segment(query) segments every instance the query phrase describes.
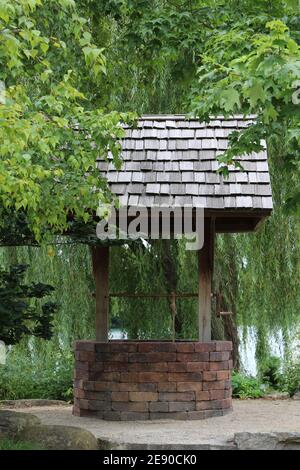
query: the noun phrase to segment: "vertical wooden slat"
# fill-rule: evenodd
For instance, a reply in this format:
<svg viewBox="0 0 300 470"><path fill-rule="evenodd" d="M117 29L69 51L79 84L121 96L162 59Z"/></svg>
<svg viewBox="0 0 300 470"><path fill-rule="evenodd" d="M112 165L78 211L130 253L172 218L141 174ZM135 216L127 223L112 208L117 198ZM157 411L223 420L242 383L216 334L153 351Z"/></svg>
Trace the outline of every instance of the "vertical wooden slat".
<svg viewBox="0 0 300 470"><path fill-rule="evenodd" d="M204 228L204 247L199 251L198 256L199 282L198 286L199 312L198 322L199 328L199 341L211 341L211 304L212 282L213 269L214 247L215 229L214 231L215 223L214 218L206 218Z"/></svg>
<svg viewBox="0 0 300 470"><path fill-rule="evenodd" d="M96 246L92 248L92 258L93 272L95 281L96 295L96 341L108 341L108 331L109 325L108 321L109 307L109 247L102 247Z"/></svg>

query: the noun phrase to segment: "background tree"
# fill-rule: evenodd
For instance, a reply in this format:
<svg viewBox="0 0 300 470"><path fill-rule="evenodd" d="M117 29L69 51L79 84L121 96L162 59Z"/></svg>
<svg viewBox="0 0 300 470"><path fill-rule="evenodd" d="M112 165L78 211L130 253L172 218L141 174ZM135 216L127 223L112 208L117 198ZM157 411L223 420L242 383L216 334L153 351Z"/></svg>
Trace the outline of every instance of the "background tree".
<svg viewBox="0 0 300 470"><path fill-rule="evenodd" d="M268 134L268 147L275 207L273 215L256 234L217 237L214 289L223 293L224 309L232 311L234 315L225 319L213 318L213 337L233 339L235 346L252 329L257 337L257 353L259 361L270 352L270 335L284 336L284 349L289 350L289 338L298 321L299 299L299 221L293 213L287 214L286 206L294 207L299 184L297 140L293 137L293 125L298 132L299 112L290 99L295 91L292 81L298 73L298 54L300 23L297 1L265 0L171 0L77 0L75 9L70 3L44 1L29 14L36 22L34 28L50 41L47 54L53 71L43 84L32 78L37 72L26 75L21 83L30 96L48 96L53 85L57 84L70 69L74 70L67 82L86 96L86 101L77 96L75 102L87 110L100 109L100 113L138 111L142 113L194 113L205 118L206 113L256 112L260 128L232 141L232 151L221 160L224 170L236 153L259 147L256 136ZM93 283L90 270L89 252L86 246L69 244L69 239L59 240L60 245L37 248L17 248L18 263L31 263L26 275L29 283L38 279L56 286L55 296L62 305L54 320L54 336L51 342L43 345L36 339L30 357L47 357L48 364L59 350L65 358L74 338L94 337ZM167 254L160 242L147 248L139 244L112 249L111 290L139 292L166 292L175 286L180 291L194 291L196 284L197 263L194 254L188 254L178 245L172 246ZM111 303L111 317L128 332L130 337L153 338L172 338L169 302L165 301L114 299ZM196 300L177 301L178 326L177 338L196 338L197 312ZM96 54L79 42L85 32L91 34L89 45L105 54L105 73L93 73L86 61L86 54ZM56 198L62 194L62 200L55 199L55 204L62 208L68 183L66 175L70 172L78 178L68 162L63 169L64 190L59 183L52 189ZM21 206L17 222L6 218L5 227L11 226L10 233L15 233L15 223L24 231L24 210ZM67 139L71 146L70 152L60 153L59 169L64 155L70 156L76 132L68 129ZM27 74L40 60L22 56ZM278 114L266 122L268 99ZM42 214L43 226L46 230L53 222ZM55 47L53 37L62 40L68 47ZM20 82L21 69L16 80L6 66L12 84ZM25 357L28 352L28 343L17 346ZM77 154L78 172L82 175L81 159ZM75 194L75 181L71 180L70 194ZM89 200L89 193L85 198L78 197L76 204ZM277 19L271 30L266 24ZM273 63L267 74L267 59ZM88 144L84 143L84 154L89 153ZM55 184L51 174L46 184ZM258 85L262 81L264 98ZM83 142L84 136L80 134L79 148ZM63 142L65 137L54 127ZM25 241L31 236L30 231L25 234ZM47 200L40 198L42 208ZM65 108L72 113L71 103ZM6 264L10 262L5 249ZM229 91L222 95L225 85ZM59 142L55 149L61 151ZM240 100L235 102L236 92Z"/></svg>
<svg viewBox="0 0 300 470"><path fill-rule="evenodd" d="M93 99L92 88L98 86L98 77L106 72L103 49L93 44L88 18L81 17L73 0L13 0L0 2L0 51L1 63L0 78L2 85L0 113L0 225L5 222L4 211L15 214L25 212L27 224L38 241L50 230L56 233L68 228L68 214L86 223L89 218L89 210L96 210L100 202L111 199L106 183L99 175L94 163L98 155L106 157L109 153L116 166L120 164L119 155L120 145L118 141L125 133L121 125L130 116L113 111L107 113L99 107Z"/></svg>
<svg viewBox="0 0 300 470"><path fill-rule="evenodd" d="M40 283L24 284L24 278L25 272L28 266L24 265L16 265L11 267L9 271L5 271L2 267L0 270L0 339L8 345L16 344L26 335L36 336L45 339L50 339L52 336L52 326L53 314L57 308L56 304L52 302L38 303L36 299L41 299L53 292L54 288L47 284Z"/></svg>

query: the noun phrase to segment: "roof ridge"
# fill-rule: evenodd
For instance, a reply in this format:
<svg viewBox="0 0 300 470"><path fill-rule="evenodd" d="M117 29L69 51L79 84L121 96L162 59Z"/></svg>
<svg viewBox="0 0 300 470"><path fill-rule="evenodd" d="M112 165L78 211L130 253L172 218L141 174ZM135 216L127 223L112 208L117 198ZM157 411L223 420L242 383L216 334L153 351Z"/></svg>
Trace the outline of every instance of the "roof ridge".
<svg viewBox="0 0 300 470"><path fill-rule="evenodd" d="M187 115L183 114L144 114L140 116L139 120L169 120L167 119L174 120L200 121L199 120L199 119L195 117L188 117ZM249 115L245 116L240 114L236 115L234 115L227 117L222 116L224 115L210 116L211 121L212 120L245 120L254 119L258 116L254 115Z"/></svg>

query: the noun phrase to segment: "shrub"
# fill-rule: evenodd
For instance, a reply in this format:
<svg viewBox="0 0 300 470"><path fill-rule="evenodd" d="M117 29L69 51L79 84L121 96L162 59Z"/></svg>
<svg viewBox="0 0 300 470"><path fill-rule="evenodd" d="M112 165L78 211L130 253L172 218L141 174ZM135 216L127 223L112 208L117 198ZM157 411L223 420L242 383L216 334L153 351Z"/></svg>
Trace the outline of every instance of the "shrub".
<svg viewBox="0 0 300 470"><path fill-rule="evenodd" d="M12 265L8 271L0 265L0 339L9 345L15 344L21 341L23 335L32 335L46 339L50 339L52 335L52 327L53 315L57 308L56 304L49 301L42 304L38 300L42 299L50 294L54 291L53 287L47 284L39 283L24 284L25 275L28 265Z"/></svg>
<svg viewBox="0 0 300 470"><path fill-rule="evenodd" d="M41 354L31 357L30 353L24 354L19 352L15 355L14 352L9 353L6 365L0 365L0 400L33 399L49 399L68 400L71 398L73 366L73 355L68 351L57 350L55 353L47 354Z"/></svg>
<svg viewBox="0 0 300 470"><path fill-rule="evenodd" d="M286 366L282 375L280 385L282 390L287 392L291 395L295 394L298 391L300 391L300 361L292 363L290 363Z"/></svg>
<svg viewBox="0 0 300 470"><path fill-rule="evenodd" d="M264 395L262 383L257 379L253 377L240 373L234 372L232 376L232 383L233 397L236 398L246 399L247 398L259 398Z"/></svg>
<svg viewBox="0 0 300 470"><path fill-rule="evenodd" d="M281 359L278 357L274 356L270 356L270 357L264 360L260 366L259 371L259 375L262 382L267 384L274 388L278 388L278 387L280 383L281 376L280 372L281 364Z"/></svg>

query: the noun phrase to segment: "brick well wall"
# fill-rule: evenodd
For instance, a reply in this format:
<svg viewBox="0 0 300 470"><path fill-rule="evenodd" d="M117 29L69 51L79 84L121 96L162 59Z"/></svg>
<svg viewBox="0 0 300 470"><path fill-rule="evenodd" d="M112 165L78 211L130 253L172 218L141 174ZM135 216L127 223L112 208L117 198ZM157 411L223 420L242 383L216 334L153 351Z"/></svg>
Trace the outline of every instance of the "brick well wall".
<svg viewBox="0 0 300 470"><path fill-rule="evenodd" d="M231 357L232 343L223 341L199 342L154 342L112 341L105 343L90 341L76 341L75 346L74 401L73 414L79 416L94 416L108 420L184 419L202 419L214 416L221 416L230 411L232 406L231 393L231 378L232 362Z"/></svg>

